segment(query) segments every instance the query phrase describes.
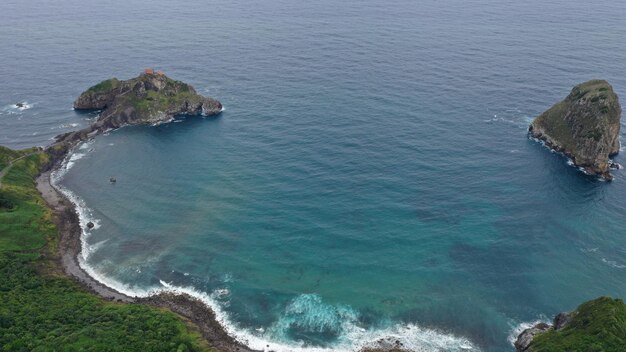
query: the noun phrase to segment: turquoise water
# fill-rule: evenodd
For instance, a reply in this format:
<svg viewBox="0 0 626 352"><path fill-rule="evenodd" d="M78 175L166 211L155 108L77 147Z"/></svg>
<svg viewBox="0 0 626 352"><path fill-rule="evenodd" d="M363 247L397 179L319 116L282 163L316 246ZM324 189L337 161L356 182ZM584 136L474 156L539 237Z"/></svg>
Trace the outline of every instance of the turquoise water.
<svg viewBox="0 0 626 352"><path fill-rule="evenodd" d="M231 330L255 346L286 350L296 347L349 349L390 334L407 345L427 351L512 351L508 338L521 323L544 319L598 295L624 296L626 290L625 175L619 170L613 183L597 182L565 164L566 160L527 138L526 129L531 119L565 96L574 84L593 78L607 78L621 97L626 94L625 4L617 2L591 8L589 2L529 1L452 1L315 3L272 1L261 4L234 1L206 4L195 0L184 6L158 2L149 4L67 2L62 6L11 0L0 5L0 77L0 143L14 147L46 144L57 134L86 124L95 116L71 112L71 102L84 88L110 76L130 78L147 66L155 66L220 100L226 109L219 117L181 120L164 126L126 128L98 138L78 150L59 184L73 192L97 227L86 235L86 265L102 280L124 291L139 294L166 287L192 291L217 308ZM27 101L32 107L20 111L9 106L16 101Z"/></svg>

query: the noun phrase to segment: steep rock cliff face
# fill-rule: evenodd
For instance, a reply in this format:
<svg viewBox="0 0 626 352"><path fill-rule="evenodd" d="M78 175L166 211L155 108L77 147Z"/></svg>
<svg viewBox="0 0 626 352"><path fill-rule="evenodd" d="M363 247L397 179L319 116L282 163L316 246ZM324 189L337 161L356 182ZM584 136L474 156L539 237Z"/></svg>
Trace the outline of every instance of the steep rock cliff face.
<svg viewBox="0 0 626 352"><path fill-rule="evenodd" d="M217 100L199 95L191 85L171 79L163 74L141 74L138 78L122 81L115 78L104 81L83 92L74 103L74 110L102 110L98 119L92 127L99 130L118 128L125 125L142 124L156 124L169 121L176 115L211 115L219 113L223 106Z"/></svg>
<svg viewBox="0 0 626 352"><path fill-rule="evenodd" d="M586 173L604 178L608 180L612 179L609 170L611 165L609 157L619 152L619 138L621 109L618 98L610 84L603 80L593 80L575 86L567 97L562 101L556 104L536 118L529 127L529 133L534 137L542 140L550 147L557 151L562 152L573 160L575 165L584 169Z"/></svg>

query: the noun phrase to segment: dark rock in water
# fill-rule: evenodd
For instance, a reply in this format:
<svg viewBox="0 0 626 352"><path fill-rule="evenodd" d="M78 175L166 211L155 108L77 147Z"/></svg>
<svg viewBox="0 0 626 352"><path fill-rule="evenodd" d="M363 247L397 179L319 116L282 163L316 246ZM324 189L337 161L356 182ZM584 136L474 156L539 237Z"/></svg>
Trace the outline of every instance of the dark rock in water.
<svg viewBox="0 0 626 352"><path fill-rule="evenodd" d="M14 105L18 108L22 108L25 107L25 104L20 102L19 102Z"/></svg>
<svg viewBox="0 0 626 352"><path fill-rule="evenodd" d="M220 113L222 109L221 103L214 99L197 94L193 87L185 83L171 79L163 74L149 74L145 73L135 78L125 81L114 78L101 82L82 93L74 103L74 110L103 110L93 127L101 131L120 127L125 125L144 124L157 124L170 121L177 115L212 115Z"/></svg>
<svg viewBox="0 0 626 352"><path fill-rule="evenodd" d="M621 109L618 98L610 84L603 80L593 80L575 86L567 97L543 113L533 121L529 128L530 135L544 141L547 146L566 155L572 159L575 165L584 169L586 173L598 176L608 180L614 178L609 174L610 162L609 158L619 152L619 140Z"/></svg>
<svg viewBox="0 0 626 352"><path fill-rule="evenodd" d="M110 179L110 183L116 183L116 178L112 177Z"/></svg>
<svg viewBox="0 0 626 352"><path fill-rule="evenodd" d="M96 225L92 222L88 222L87 224L87 228L91 229Z"/></svg>
<svg viewBox="0 0 626 352"><path fill-rule="evenodd" d="M534 337L539 334L543 333L551 329L551 326L545 323L539 323L532 327L524 330L517 338L514 344L517 352L532 352L531 345Z"/></svg>

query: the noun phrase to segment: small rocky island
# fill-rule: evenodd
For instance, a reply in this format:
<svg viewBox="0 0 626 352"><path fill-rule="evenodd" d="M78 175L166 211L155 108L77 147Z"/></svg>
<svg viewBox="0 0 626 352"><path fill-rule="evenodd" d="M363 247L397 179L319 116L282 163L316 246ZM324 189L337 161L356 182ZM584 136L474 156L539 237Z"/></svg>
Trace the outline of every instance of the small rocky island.
<svg viewBox="0 0 626 352"><path fill-rule="evenodd" d="M155 125L171 121L177 116L207 116L219 114L222 110L222 106L220 102L212 98L202 96L189 84L169 78L163 73L148 69L135 78L127 80L120 80L113 78L101 82L89 88L78 97L73 105L75 110L82 111L100 111L99 116L93 124L81 130L63 134L56 137L56 142L48 150L49 154L59 157L66 155L67 151L79 142L101 133L128 125L138 125L142 124Z"/></svg>
<svg viewBox="0 0 626 352"><path fill-rule="evenodd" d="M531 136L544 141L545 145L568 156L576 166L582 168L587 174L594 175L610 181L612 177L609 171L612 165L610 158L619 152L620 145L619 138L621 109L618 98L610 84L603 80L592 80L575 86L567 97L562 101L554 105L535 119L528 128Z"/></svg>
<svg viewBox="0 0 626 352"><path fill-rule="evenodd" d="M202 96L198 94L193 87L185 83L171 79L162 73L147 69L144 73L135 78L123 81L115 78L103 81L83 92L74 103L74 110L103 110L95 124L97 128L104 129L118 128L125 125L140 124L156 124L171 121L176 115L213 115L221 112L222 106L220 102L212 98Z"/></svg>

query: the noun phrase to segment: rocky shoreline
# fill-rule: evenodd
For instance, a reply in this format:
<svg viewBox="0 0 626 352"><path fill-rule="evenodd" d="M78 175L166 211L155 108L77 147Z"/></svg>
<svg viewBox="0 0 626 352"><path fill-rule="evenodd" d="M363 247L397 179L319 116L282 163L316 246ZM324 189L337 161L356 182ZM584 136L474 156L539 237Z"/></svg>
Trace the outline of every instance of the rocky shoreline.
<svg viewBox="0 0 626 352"><path fill-rule="evenodd" d="M209 344L220 352L257 352L231 336L219 322L214 311L202 301L186 293L165 291L145 297L133 297L109 287L90 275L80 264L83 231L76 206L54 183L52 178L55 172L63 168L67 159L79 145L103 133L130 125L153 125L170 122L177 115L203 116L219 114L222 110L222 105L217 100L197 95L192 87L184 83L172 80L163 75L144 74L127 81L119 81L115 79L104 81L81 94L74 104L75 109L100 110L100 115L92 125L79 131L69 132L56 137L56 142L44 150L50 157L49 163L36 180L36 187L55 216L54 220L60 235L56 261L65 274L79 283L90 292L109 301L130 304L144 304L171 310L195 325ZM139 99L139 105L143 104L144 100L150 104L162 95L170 98L182 89L185 95L170 106L158 106L165 109L139 111L133 110ZM363 352L384 352L409 351L402 349L401 345L390 343L383 347L363 348ZM129 93L135 95L130 106L126 106ZM271 351L271 346L267 345L264 350ZM119 95L125 96L121 102Z"/></svg>
<svg viewBox="0 0 626 352"><path fill-rule="evenodd" d="M50 162L36 180L36 185L47 205L53 211L59 234L59 240L57 262L67 276L75 280L92 293L110 301L132 304L145 304L170 310L180 315L197 326L204 338L214 347L221 351L230 352L255 352L228 335L223 326L216 320L215 313L201 301L184 293L177 294L165 292L142 298L129 296L103 284L91 276L81 266L78 259L82 249L82 231L76 205L56 188L50 177L63 166L66 159L78 145L106 131L134 124L156 124L169 121L176 115L214 115L221 112L222 105L216 100L197 95L192 87L184 83L172 80L163 75L151 75L144 73L137 78L126 81L118 81L117 88L127 87L113 94L102 91L100 95L93 95L94 86L80 96L75 105L82 109L105 109L106 114L102 115L90 126L82 130L68 133L58 136L55 142L44 151L50 156ZM140 99L146 98L146 101L153 101L149 96L164 94L171 97L173 93L169 90L173 84L175 89L185 88L185 95L181 101L176 101L177 105L168 107L165 112L159 110L157 114L139 114L128 109L122 109L120 113L117 93L128 96L130 92L135 92ZM89 105L89 96L101 105ZM114 111L106 111L107 106L115 105ZM193 100L195 105L190 104L189 100ZM146 90L152 93L146 95ZM101 97L106 94L106 99Z"/></svg>
<svg viewBox="0 0 626 352"><path fill-rule="evenodd" d="M209 344L221 352L256 352L231 336L217 319L214 311L202 301L186 293L174 292L163 292L146 297L133 297L107 286L90 275L80 264L83 231L76 206L53 182L52 175L65 165L65 161L80 144L93 138L102 133L129 125L142 124L156 124L168 122L176 115L213 115L221 112L222 105L216 100L197 95L192 87L181 82L171 80L163 75L157 76L143 74L136 78L126 81L114 81L112 90L103 90L98 84L82 94L75 104L76 109L102 109L102 113L92 125L82 130L68 133L58 136L56 142L44 150L50 157L50 161L36 180L36 185L47 205L53 211L59 234L58 254L56 261L66 275L75 280L92 293L110 301L132 304L145 304L170 310L180 315L195 325ZM579 138L580 130L572 138L569 134L570 116L575 109L568 106L569 112L564 115L548 111L534 121L528 130L531 136L543 141L546 146L571 158L575 165L583 168L590 174L599 176L609 180L613 177L607 172L612 166L609 157L619 150L619 117L621 110L616 97L601 94L614 94L608 83L601 81L591 81L575 88L566 102L576 101L575 108L596 104L587 109L594 114L585 112L584 116L596 114L597 104L610 104L610 126L600 125L594 119L591 131L601 130L597 136L588 131ZM553 325L541 323L523 331L517 338L515 349L520 352L531 352L534 337L543 333L562 330L571 321L571 315L561 313L555 319ZM379 340L376 347L365 347L360 352L408 352L399 341ZM158 105L156 111L152 102L168 97L178 94L182 88L184 95L174 99L171 105ZM568 129L557 139L551 137L558 130L553 126L562 127L566 121ZM597 99L586 96L596 91L600 92ZM562 112L564 108L557 105L550 109ZM590 84L593 89L580 92ZM134 95L129 104L128 94ZM604 115L600 122L606 124ZM577 125L581 129L586 129L584 125ZM120 94L126 100L120 101ZM265 350L270 350L269 344Z"/></svg>
<svg viewBox="0 0 626 352"><path fill-rule="evenodd" d="M228 335L220 323L216 320L214 312L201 301L186 294L161 293L153 296L142 298L128 296L113 289L103 284L92 277L80 266L78 259L82 249L82 232L76 207L66 196L55 187L51 181L51 176L53 172L62 166L64 158L57 158L49 165L49 169L39 175L36 181L37 188L49 207L55 214L55 222L59 230L58 263L67 276L75 280L92 293L110 301L134 304L145 304L168 309L184 317L198 327L203 337L214 347L221 351L230 352L255 352Z"/></svg>
<svg viewBox="0 0 626 352"><path fill-rule="evenodd" d="M566 313L562 312L555 316L552 324L541 322L521 332L518 336L514 344L517 352L532 352L532 344L534 337L550 330L559 331L566 327L572 319L572 313Z"/></svg>
<svg viewBox="0 0 626 352"><path fill-rule="evenodd" d="M181 292L163 292L145 297L133 297L118 291L104 284L93 277L80 265L79 258L81 254L83 230L80 223L77 207L53 182L52 176L63 167L67 159L79 145L90 140L100 134L129 125L153 125L170 122L176 115L214 115L222 112L222 105L216 100L198 95L190 99L197 102L191 105L188 101L188 93L196 94L194 88L181 82L171 80L163 75L154 76L145 73L136 78L126 81L115 81L114 89L121 90L114 94L109 91L102 90L102 85L109 86L109 81L104 81L83 93L74 104L76 109L102 110L96 121L90 126L81 130L58 135L55 143L44 150L50 156L50 162L36 180L36 187L55 216L54 220L60 234L56 260L64 273L92 293L110 301L131 304L144 304L167 309L178 314L195 325L209 344L220 352L260 352L250 348L230 335L217 319L214 311L202 301L188 294ZM161 111L148 111L138 112L119 108L127 101L120 102L116 94L128 95L129 90L137 90L136 94L140 100L154 101L156 95L164 93L167 97L174 93L158 89L168 90L173 83L176 91L182 87L186 93L181 105L179 100L175 105L166 108L165 114ZM362 351L388 352L401 351L400 345L390 344L386 347L366 348ZM157 93L145 94L146 88L155 89ZM100 90L99 94L93 94L94 87ZM271 351L271 347L267 345L264 350ZM111 104L117 107L111 109ZM207 103L211 109L206 108Z"/></svg>
<svg viewBox="0 0 626 352"><path fill-rule="evenodd" d="M163 292L145 297L133 297L120 292L98 281L82 268L78 259L81 254L82 246L82 231L76 205L54 186L51 177L54 172L63 166L64 158L53 160L48 170L40 174L36 180L36 186L48 206L55 215L54 220L59 232L58 254L56 261L66 275L76 281L90 292L108 301L131 304L144 304L156 307L168 309L178 314L194 324L209 344L220 352L262 352L250 348L233 338L218 321L213 310L200 300L185 293ZM399 341L391 338L389 340L383 339L376 341L375 347L365 347L359 352L408 352L412 350L405 349ZM267 351L271 351L269 344Z"/></svg>

